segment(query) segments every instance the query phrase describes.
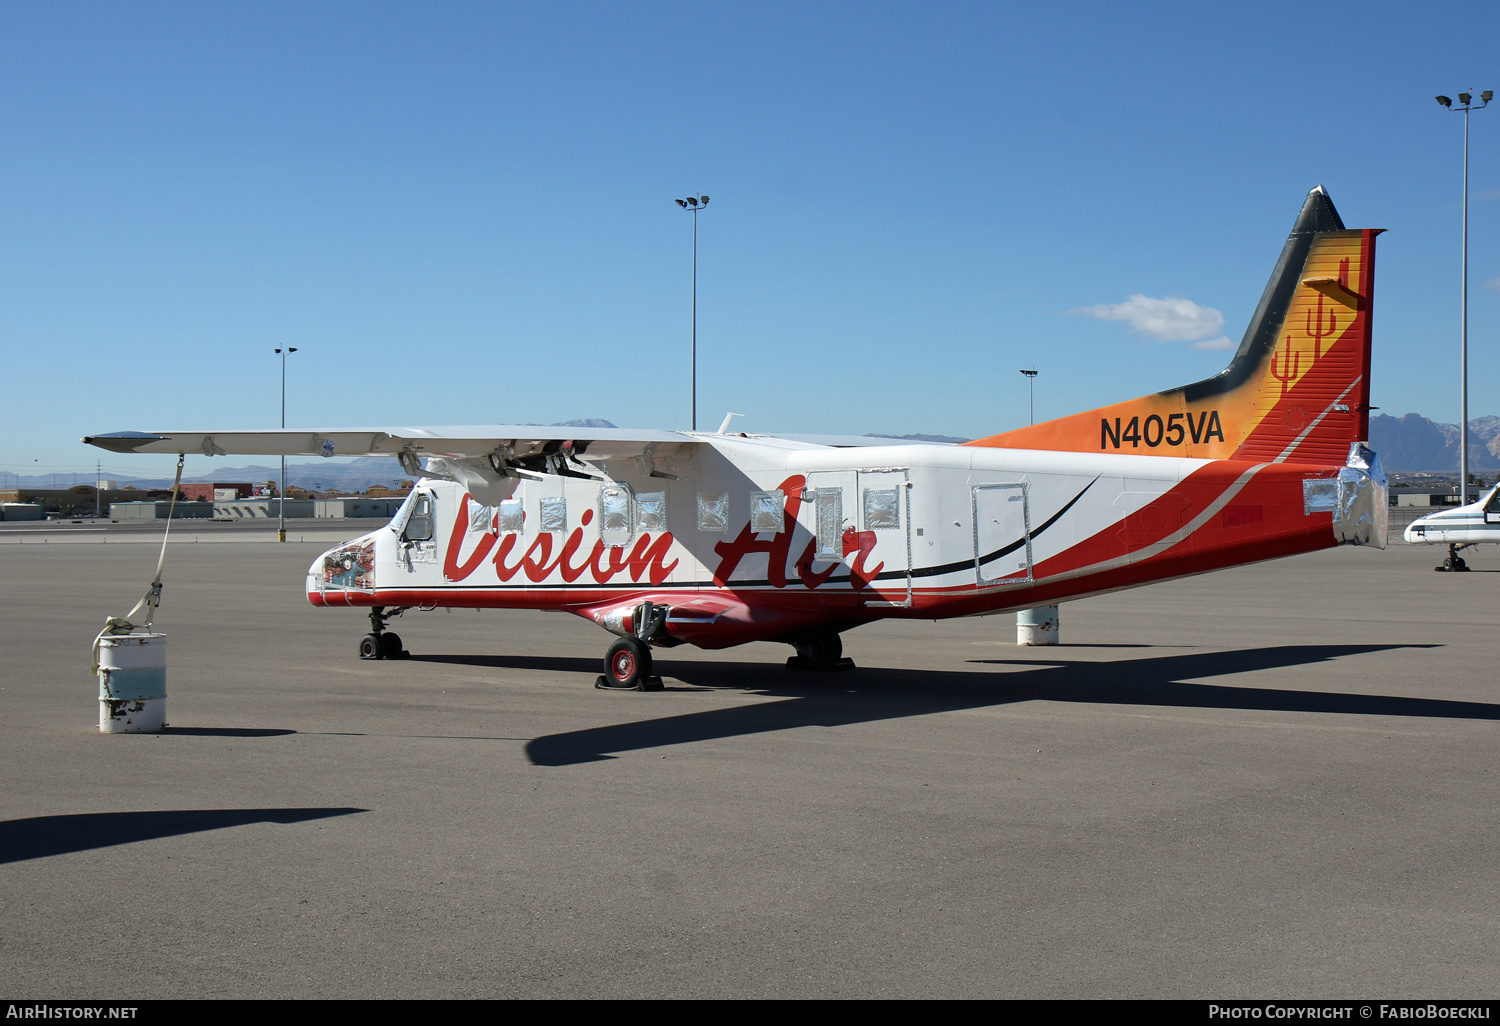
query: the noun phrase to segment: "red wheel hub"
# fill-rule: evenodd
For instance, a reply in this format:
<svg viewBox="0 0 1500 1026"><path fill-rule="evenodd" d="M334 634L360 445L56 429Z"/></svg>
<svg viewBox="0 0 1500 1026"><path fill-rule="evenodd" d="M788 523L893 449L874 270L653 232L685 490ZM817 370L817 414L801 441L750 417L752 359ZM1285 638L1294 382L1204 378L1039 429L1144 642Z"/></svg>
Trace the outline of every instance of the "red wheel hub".
<svg viewBox="0 0 1500 1026"><path fill-rule="evenodd" d="M621 651L616 655L612 665L613 674L618 681L625 682L635 673L635 659L629 651Z"/></svg>

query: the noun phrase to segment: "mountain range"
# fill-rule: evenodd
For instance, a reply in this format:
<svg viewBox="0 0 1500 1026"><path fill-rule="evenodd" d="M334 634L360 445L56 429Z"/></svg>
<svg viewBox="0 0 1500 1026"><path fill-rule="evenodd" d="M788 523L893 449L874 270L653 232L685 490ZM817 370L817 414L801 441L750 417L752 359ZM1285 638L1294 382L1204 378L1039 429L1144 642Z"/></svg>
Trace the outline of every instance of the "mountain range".
<svg viewBox="0 0 1500 1026"><path fill-rule="evenodd" d="M1399 418L1381 414L1370 418L1370 445L1379 455L1387 471L1457 471L1459 466L1460 428L1458 424L1440 423L1412 413ZM1469 466L1471 471L1500 469L1500 417L1486 416L1469 420Z"/></svg>

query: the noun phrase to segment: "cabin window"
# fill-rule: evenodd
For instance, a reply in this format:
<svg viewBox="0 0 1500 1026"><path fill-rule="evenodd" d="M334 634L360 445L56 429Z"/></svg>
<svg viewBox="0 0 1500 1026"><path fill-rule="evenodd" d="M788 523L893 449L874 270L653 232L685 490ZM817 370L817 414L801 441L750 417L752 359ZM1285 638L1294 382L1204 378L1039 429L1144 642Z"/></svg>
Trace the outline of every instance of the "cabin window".
<svg viewBox="0 0 1500 1026"><path fill-rule="evenodd" d="M601 540L607 545L622 545L628 543L633 532L631 492L627 485L619 484L601 485L599 503L599 527Z"/></svg>
<svg viewBox="0 0 1500 1026"><path fill-rule="evenodd" d="M404 533L405 539L409 541L427 541L432 539L434 531L433 522L433 506L431 494L423 492L418 494L414 502L411 514L408 519Z"/></svg>
<svg viewBox="0 0 1500 1026"><path fill-rule="evenodd" d="M900 528L899 489L866 489L863 493L863 510L864 526L866 530L895 529Z"/></svg>
<svg viewBox="0 0 1500 1026"><path fill-rule="evenodd" d="M666 492L639 493L635 498L639 528L643 531L665 531L667 527Z"/></svg>
<svg viewBox="0 0 1500 1026"><path fill-rule="evenodd" d="M567 533L567 508L566 499L562 497L545 497L540 499L540 530L545 533Z"/></svg>
<svg viewBox="0 0 1500 1026"><path fill-rule="evenodd" d="M842 542L843 515L842 510L842 488L817 488L814 493L816 524L817 558L839 560L843 557Z"/></svg>
<svg viewBox="0 0 1500 1026"><path fill-rule="evenodd" d="M781 531L784 525L784 509L785 495L779 491L752 491L750 495L751 525L752 531L756 533Z"/></svg>
<svg viewBox="0 0 1500 1026"><path fill-rule="evenodd" d="M501 535L508 534L518 534L522 532L524 521L524 509L523 500L519 498L510 498L502 501L499 506L496 518L496 533Z"/></svg>
<svg viewBox="0 0 1500 1026"><path fill-rule="evenodd" d="M729 498L727 493L699 493L697 497L697 509L698 531L708 533L727 533L729 526Z"/></svg>

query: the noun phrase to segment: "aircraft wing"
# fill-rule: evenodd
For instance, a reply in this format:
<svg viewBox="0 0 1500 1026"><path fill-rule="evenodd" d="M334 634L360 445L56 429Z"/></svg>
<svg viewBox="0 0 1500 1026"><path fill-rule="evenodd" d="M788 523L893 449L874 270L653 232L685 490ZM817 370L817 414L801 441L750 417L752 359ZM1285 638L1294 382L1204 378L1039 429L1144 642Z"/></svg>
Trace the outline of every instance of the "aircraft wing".
<svg viewBox="0 0 1500 1026"><path fill-rule="evenodd" d="M324 430L290 429L207 431L123 431L84 437L83 442L118 453L346 457L353 456L482 457L496 455L515 460L569 449L574 455L610 458L641 456L648 451L668 457L681 445L709 441L722 435L665 430L518 425L489 425L427 428L402 427ZM921 444L947 444L871 436L841 435L755 435L749 439L778 439L812 447L856 447Z"/></svg>
<svg viewBox="0 0 1500 1026"><path fill-rule="evenodd" d="M86 436L83 442L118 453L348 457L352 456L481 457L497 455L510 460L567 450L576 456L617 457L639 456L649 451L665 455L696 440L690 433L674 431L516 425L423 428L406 427L324 430L291 429L210 431L128 431Z"/></svg>

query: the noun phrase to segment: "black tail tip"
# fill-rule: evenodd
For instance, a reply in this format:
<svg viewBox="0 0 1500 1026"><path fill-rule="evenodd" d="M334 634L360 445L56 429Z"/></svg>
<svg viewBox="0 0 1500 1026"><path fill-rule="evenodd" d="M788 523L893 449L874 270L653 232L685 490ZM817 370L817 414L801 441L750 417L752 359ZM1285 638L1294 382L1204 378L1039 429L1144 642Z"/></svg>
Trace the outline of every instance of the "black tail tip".
<svg viewBox="0 0 1500 1026"><path fill-rule="evenodd" d="M1312 189L1308 194L1292 230L1292 235L1345 230L1345 226L1324 186L1320 184Z"/></svg>

